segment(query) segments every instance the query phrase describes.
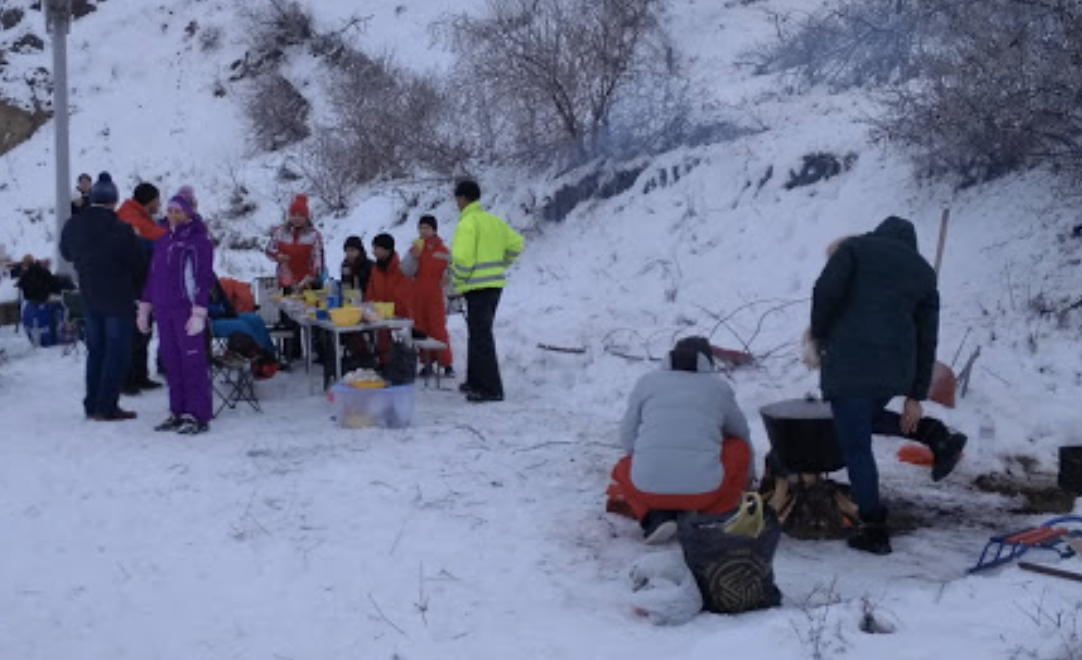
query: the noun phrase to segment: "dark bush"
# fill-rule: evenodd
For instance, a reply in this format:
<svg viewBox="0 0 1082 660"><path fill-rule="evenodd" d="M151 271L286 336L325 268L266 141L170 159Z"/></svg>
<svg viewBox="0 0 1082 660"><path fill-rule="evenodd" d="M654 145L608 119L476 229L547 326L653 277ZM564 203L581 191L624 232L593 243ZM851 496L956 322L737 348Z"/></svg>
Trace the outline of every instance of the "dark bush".
<svg viewBox="0 0 1082 660"><path fill-rule="evenodd" d="M20 8L14 7L16 8L7 8L0 10L0 29L8 30L18 25L24 17L24 11Z"/></svg>
<svg viewBox="0 0 1082 660"><path fill-rule="evenodd" d="M252 129L252 136L257 147L269 151L276 151L307 138L311 132L307 122L310 109L310 104L291 82L277 73L267 73L257 79L252 90L244 102L244 108Z"/></svg>

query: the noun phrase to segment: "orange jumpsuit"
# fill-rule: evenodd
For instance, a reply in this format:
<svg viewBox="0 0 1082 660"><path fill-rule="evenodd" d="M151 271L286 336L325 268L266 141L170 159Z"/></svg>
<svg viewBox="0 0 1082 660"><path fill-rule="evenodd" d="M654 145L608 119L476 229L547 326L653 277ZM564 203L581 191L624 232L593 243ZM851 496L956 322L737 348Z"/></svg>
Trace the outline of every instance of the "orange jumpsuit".
<svg viewBox="0 0 1082 660"><path fill-rule="evenodd" d="M444 290L443 286L444 276L450 261L450 252L439 236L433 236L425 240L422 249L410 248L418 263L418 267L414 282L412 309L414 323L416 328L430 337L444 343L448 347L437 355L439 366L446 367L453 365L453 360L447 328Z"/></svg>
<svg viewBox="0 0 1082 660"><path fill-rule="evenodd" d="M397 254L393 254L385 270L377 263L373 263L364 297L365 302L394 302L394 316L400 318L412 318L410 305L412 297L412 280L402 271ZM391 343L390 331L379 329L376 344L380 363L385 365Z"/></svg>

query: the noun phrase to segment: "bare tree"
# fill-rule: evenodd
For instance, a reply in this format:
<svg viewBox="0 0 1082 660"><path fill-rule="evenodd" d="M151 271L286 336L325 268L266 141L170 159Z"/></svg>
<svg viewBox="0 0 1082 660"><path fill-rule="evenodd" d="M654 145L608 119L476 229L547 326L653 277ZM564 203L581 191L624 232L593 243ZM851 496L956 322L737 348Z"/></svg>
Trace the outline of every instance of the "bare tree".
<svg viewBox="0 0 1082 660"><path fill-rule="evenodd" d="M449 117L443 100L444 91L436 79L401 69L388 57L373 58L354 50L348 57L343 57L333 74L333 82L329 92L337 129L354 154L350 170L354 183L361 183L380 178L398 178L412 174L418 169L449 174L466 156L449 127Z"/></svg>
<svg viewBox="0 0 1082 660"><path fill-rule="evenodd" d="M979 182L1025 167L1051 165L1082 183L1082 81L1077 72L1082 62L1082 4L1077 0L835 0L819 11L799 17L778 16L779 43L757 53L760 71L793 71L802 83L835 87L870 86L877 90L885 114L872 120L873 136L911 147L922 174L951 173L961 175L961 186Z"/></svg>
<svg viewBox="0 0 1082 660"><path fill-rule="evenodd" d="M612 111L645 70L665 66L663 51L664 33L659 22L660 0L488 0L483 16L458 15L446 22L444 33L459 59L458 77L468 89L483 88L479 93L505 113L498 127L508 132L517 151L546 155L554 151L569 151L578 156L594 154L610 129Z"/></svg>
<svg viewBox="0 0 1082 660"><path fill-rule="evenodd" d="M930 24L935 14L926 3L916 0L836 0L818 11L772 15L778 33L776 41L753 51L750 56L757 72L764 73L784 71L796 74L798 83L814 85L824 84L836 89L888 84L908 80L918 75L918 56L932 32Z"/></svg>
<svg viewBox="0 0 1082 660"><path fill-rule="evenodd" d="M876 135L914 148L922 168L929 173L947 171L962 174L962 185L980 182L1022 168L1048 164L1070 174L1077 183L1082 183L1082 80L1078 73L1082 56L1072 48L1072 30L1082 23L1082 6L1075 0L955 0L941 4L937 10L946 34L937 47L921 54L924 75L912 84L896 86L883 93L885 116L874 123Z"/></svg>

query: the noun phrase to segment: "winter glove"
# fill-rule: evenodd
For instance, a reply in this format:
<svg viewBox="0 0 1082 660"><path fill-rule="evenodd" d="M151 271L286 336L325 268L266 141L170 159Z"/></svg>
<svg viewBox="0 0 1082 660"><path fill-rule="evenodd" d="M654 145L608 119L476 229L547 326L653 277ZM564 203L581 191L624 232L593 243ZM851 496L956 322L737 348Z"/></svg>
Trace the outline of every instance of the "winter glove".
<svg viewBox="0 0 1082 660"><path fill-rule="evenodd" d="M190 317L185 326L185 330L188 336L194 336L202 334L206 328L207 309L204 307L194 306Z"/></svg>
<svg viewBox="0 0 1082 660"><path fill-rule="evenodd" d="M821 362L821 356L818 343L811 335L811 331L809 327L804 333L802 339L802 360L809 369L819 369Z"/></svg>
<svg viewBox="0 0 1082 660"><path fill-rule="evenodd" d="M150 316L152 309L152 304L147 302L140 301L138 304L137 321L136 319L137 328L141 334L148 334L151 332L150 323Z"/></svg>

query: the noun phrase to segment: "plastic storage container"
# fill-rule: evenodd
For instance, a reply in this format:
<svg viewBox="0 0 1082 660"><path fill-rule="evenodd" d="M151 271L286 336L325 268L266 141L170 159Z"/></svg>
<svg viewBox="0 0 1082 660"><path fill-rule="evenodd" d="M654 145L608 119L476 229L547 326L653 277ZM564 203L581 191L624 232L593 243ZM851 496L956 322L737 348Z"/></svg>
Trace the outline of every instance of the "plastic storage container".
<svg viewBox="0 0 1082 660"><path fill-rule="evenodd" d="M344 428L367 428L371 427L394 428L406 428L411 424L414 407L414 388L412 384L376 389L361 389L340 383L331 386L330 395L338 425Z"/></svg>

